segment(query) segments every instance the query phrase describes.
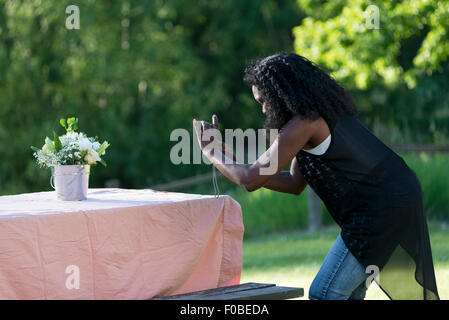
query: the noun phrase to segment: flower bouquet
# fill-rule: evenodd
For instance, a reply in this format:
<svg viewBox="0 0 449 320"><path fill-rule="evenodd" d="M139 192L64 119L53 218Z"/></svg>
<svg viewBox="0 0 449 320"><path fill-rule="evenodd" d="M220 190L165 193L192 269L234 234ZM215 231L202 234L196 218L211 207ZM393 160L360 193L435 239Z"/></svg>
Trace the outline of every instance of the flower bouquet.
<svg viewBox="0 0 449 320"><path fill-rule="evenodd" d="M51 168L52 174L50 182L52 187L56 190L57 197L62 200L85 200L87 196L88 182L90 171L90 165L94 165L98 162L106 166L105 162L101 157L109 146L107 140L100 144L97 137L87 137L83 132L75 132L78 128L78 119L73 117L66 119L61 119L60 123L66 130L66 134L59 136L54 131L52 139L45 137L45 143L41 149L32 146L35 157L39 166Z"/></svg>

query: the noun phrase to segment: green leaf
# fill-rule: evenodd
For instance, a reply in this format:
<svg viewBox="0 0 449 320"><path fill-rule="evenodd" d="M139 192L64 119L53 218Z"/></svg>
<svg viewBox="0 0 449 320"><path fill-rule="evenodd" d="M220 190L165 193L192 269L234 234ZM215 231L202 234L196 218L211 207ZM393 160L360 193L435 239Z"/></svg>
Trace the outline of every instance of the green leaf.
<svg viewBox="0 0 449 320"><path fill-rule="evenodd" d="M57 136L56 132L52 132L54 133L54 144L56 152L60 151L62 148L62 144L60 140L58 134Z"/></svg>
<svg viewBox="0 0 449 320"><path fill-rule="evenodd" d="M78 128L77 123L78 125L78 118L72 117L71 118L67 118L67 122L68 126L66 130L69 132L76 131Z"/></svg>
<svg viewBox="0 0 449 320"><path fill-rule="evenodd" d="M99 162L105 167L107 167L107 164L106 163L102 158Z"/></svg>
<svg viewBox="0 0 449 320"><path fill-rule="evenodd" d="M104 152L110 145L107 141L104 141L103 144L102 144L97 152L99 155L100 157Z"/></svg>
<svg viewBox="0 0 449 320"><path fill-rule="evenodd" d="M61 118L60 121L61 127L62 125L65 129L67 125L66 120L65 118Z"/></svg>
<svg viewBox="0 0 449 320"><path fill-rule="evenodd" d="M55 153L56 153L56 151L54 143L49 137L46 137L45 139L45 143L50 152Z"/></svg>

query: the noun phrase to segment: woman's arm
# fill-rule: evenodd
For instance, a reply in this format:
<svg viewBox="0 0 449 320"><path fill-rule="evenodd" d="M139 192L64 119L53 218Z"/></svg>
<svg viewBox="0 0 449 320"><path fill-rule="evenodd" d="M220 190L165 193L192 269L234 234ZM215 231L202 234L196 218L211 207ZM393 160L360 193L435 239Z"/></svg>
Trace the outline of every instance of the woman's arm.
<svg viewBox="0 0 449 320"><path fill-rule="evenodd" d="M282 171L271 179L264 186L265 188L276 191L280 192L293 194L297 195L301 194L306 187L307 183L300 172L298 166L296 156L291 163L290 171Z"/></svg>
<svg viewBox="0 0 449 320"><path fill-rule="evenodd" d="M298 158L294 157L291 163L289 172L288 170L280 171L277 175L272 177L263 187L278 192L293 194L297 195L301 194L307 185L307 183L300 172L298 166L297 159ZM234 163L239 163L239 162L234 153L226 144L222 142L218 142L218 144L221 148L221 152L229 159L233 159ZM204 125L207 128L212 128L215 126L212 126L206 122ZM245 164L246 168L251 165ZM224 161L224 158L221 159Z"/></svg>
<svg viewBox="0 0 449 320"><path fill-rule="evenodd" d="M256 190L268 184L271 179L279 174L280 171L287 166L308 141L314 133L316 129L316 125L314 121L310 121L296 116L285 125L282 131L267 151L262 154L256 162L250 165L240 164L235 163L220 152L212 152L216 151L210 147L211 143L203 141L201 131L194 120L195 127L201 148L206 156L220 172L230 180L250 191ZM289 178L283 174L272 183L272 187L287 190L277 184L283 179L285 183ZM216 127L217 120L213 120L214 126ZM303 184L298 182L298 186L302 188ZM296 176L296 181L300 181L299 176Z"/></svg>

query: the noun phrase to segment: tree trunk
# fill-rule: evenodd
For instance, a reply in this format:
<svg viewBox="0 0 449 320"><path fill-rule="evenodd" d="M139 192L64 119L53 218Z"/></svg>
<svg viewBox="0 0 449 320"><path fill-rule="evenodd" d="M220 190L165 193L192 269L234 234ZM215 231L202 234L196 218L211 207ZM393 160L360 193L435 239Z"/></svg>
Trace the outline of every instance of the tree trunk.
<svg viewBox="0 0 449 320"><path fill-rule="evenodd" d="M322 212L321 201L320 199L313 190L309 187L307 187L307 198L308 208L309 230L311 231L315 231L320 229L322 225Z"/></svg>

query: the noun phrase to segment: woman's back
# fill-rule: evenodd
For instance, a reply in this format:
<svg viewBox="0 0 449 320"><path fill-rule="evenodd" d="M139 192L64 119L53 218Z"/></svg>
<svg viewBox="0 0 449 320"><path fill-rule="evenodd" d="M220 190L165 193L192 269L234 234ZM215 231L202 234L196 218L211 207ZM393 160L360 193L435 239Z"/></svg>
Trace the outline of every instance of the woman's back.
<svg viewBox="0 0 449 320"><path fill-rule="evenodd" d="M428 238L426 218L423 211L421 187L415 174L407 165L403 159L381 141L355 117L342 115L333 123L327 123L333 139L324 155L314 155L301 150L297 155L298 166L303 177L319 196L336 222L342 229L341 235L347 247L365 268L371 265L377 266L382 271L381 276L385 279L391 278L391 270L400 274L403 273L404 279L414 279L415 270L418 279L425 279L425 287L433 292L417 286L415 296L437 297L437 293L430 247ZM410 290L408 281L384 282L381 286L392 298L400 297L402 291ZM391 269L392 265L397 268Z"/></svg>

